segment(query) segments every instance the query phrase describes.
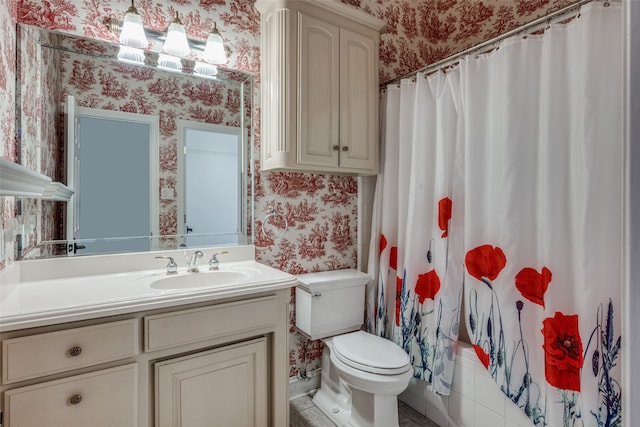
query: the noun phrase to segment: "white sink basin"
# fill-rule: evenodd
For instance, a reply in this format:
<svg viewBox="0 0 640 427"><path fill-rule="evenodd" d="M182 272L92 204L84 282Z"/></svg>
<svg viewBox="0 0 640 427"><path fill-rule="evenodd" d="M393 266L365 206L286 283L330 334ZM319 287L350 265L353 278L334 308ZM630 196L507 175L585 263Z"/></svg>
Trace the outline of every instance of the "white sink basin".
<svg viewBox="0 0 640 427"><path fill-rule="evenodd" d="M165 290L202 288L213 287L232 284L249 278L251 274L241 271L216 270L218 271L203 271L196 273L181 273L174 275L168 275L151 282L150 287L154 289Z"/></svg>
<svg viewBox="0 0 640 427"><path fill-rule="evenodd" d="M7 331L123 314L169 307L175 305L208 302L267 292L294 286L296 282L293 276L259 263L254 260L255 248L251 245L232 247L212 248L206 251L229 250L217 271L209 271L204 262L199 273L187 272L183 265L175 275L167 275L164 263L156 258L160 254L179 259L185 255L185 250L142 253L134 253L19 261L0 271L0 330Z"/></svg>

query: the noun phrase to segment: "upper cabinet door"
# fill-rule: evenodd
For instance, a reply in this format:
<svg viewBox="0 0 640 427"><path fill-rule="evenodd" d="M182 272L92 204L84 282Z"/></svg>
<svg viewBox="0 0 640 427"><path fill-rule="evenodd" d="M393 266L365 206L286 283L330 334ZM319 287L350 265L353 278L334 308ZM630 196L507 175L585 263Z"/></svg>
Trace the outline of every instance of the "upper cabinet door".
<svg viewBox="0 0 640 427"><path fill-rule="evenodd" d="M298 56L298 133L297 138L298 156L297 162L301 165L327 166L331 168L339 167L339 157L340 135L339 131L340 103L340 28L330 23L301 12L298 16L299 36L298 45L299 49Z"/></svg>
<svg viewBox="0 0 640 427"><path fill-rule="evenodd" d="M384 22L361 10L334 0L313 1L309 0L258 0L255 5L261 13L262 42L261 65L263 71L261 84L262 96L261 169L322 173L373 175L378 173L378 54L379 32Z"/></svg>
<svg viewBox="0 0 640 427"><path fill-rule="evenodd" d="M340 33L340 166L344 168L375 171L378 167L378 78L377 74L378 50L377 40L343 28Z"/></svg>

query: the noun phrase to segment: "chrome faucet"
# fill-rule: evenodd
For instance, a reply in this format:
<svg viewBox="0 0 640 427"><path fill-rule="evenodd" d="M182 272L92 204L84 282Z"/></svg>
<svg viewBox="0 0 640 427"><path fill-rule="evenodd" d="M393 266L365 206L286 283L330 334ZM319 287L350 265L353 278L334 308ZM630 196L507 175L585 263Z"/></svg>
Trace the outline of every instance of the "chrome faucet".
<svg viewBox="0 0 640 427"><path fill-rule="evenodd" d="M219 252L213 253L209 261L209 270L218 270L219 268L219 260L217 259L217 255L226 254L229 252L227 251L223 251Z"/></svg>
<svg viewBox="0 0 640 427"><path fill-rule="evenodd" d="M159 259L168 259L169 261L166 267L167 269L167 274L176 274L177 272L178 266L172 257L168 256L157 256L154 258Z"/></svg>
<svg viewBox="0 0 640 427"><path fill-rule="evenodd" d="M198 250L194 252L193 252L190 257L188 263L187 271L189 272L193 272L195 273L199 271L197 263L197 259L203 257L203 252L202 252Z"/></svg>

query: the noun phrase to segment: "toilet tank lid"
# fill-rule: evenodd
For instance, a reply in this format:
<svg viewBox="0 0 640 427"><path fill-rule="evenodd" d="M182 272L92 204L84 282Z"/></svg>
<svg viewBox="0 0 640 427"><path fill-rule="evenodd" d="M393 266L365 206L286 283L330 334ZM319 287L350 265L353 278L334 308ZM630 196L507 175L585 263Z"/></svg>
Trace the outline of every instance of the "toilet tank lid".
<svg viewBox="0 0 640 427"><path fill-rule="evenodd" d="M300 286L310 291L314 291L320 289L325 289L354 286L362 286L367 284L370 279L369 275L353 269L346 269L342 270L337 270L311 273L296 275L298 281Z"/></svg>

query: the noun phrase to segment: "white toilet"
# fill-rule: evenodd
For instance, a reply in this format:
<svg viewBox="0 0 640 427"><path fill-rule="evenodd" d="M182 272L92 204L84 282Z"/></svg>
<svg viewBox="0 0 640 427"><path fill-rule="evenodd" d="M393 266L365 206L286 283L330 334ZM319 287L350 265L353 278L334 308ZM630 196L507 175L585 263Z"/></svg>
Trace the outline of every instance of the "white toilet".
<svg viewBox="0 0 640 427"><path fill-rule="evenodd" d="M322 339L325 345L322 357L321 387L313 398L314 404L339 426L368 427L398 427L397 395L406 389L414 373L408 355L395 343L360 330L363 323L365 287L370 278L366 274L353 270L338 270L334 271L297 275L299 284L296 290L296 327L312 339Z"/></svg>

